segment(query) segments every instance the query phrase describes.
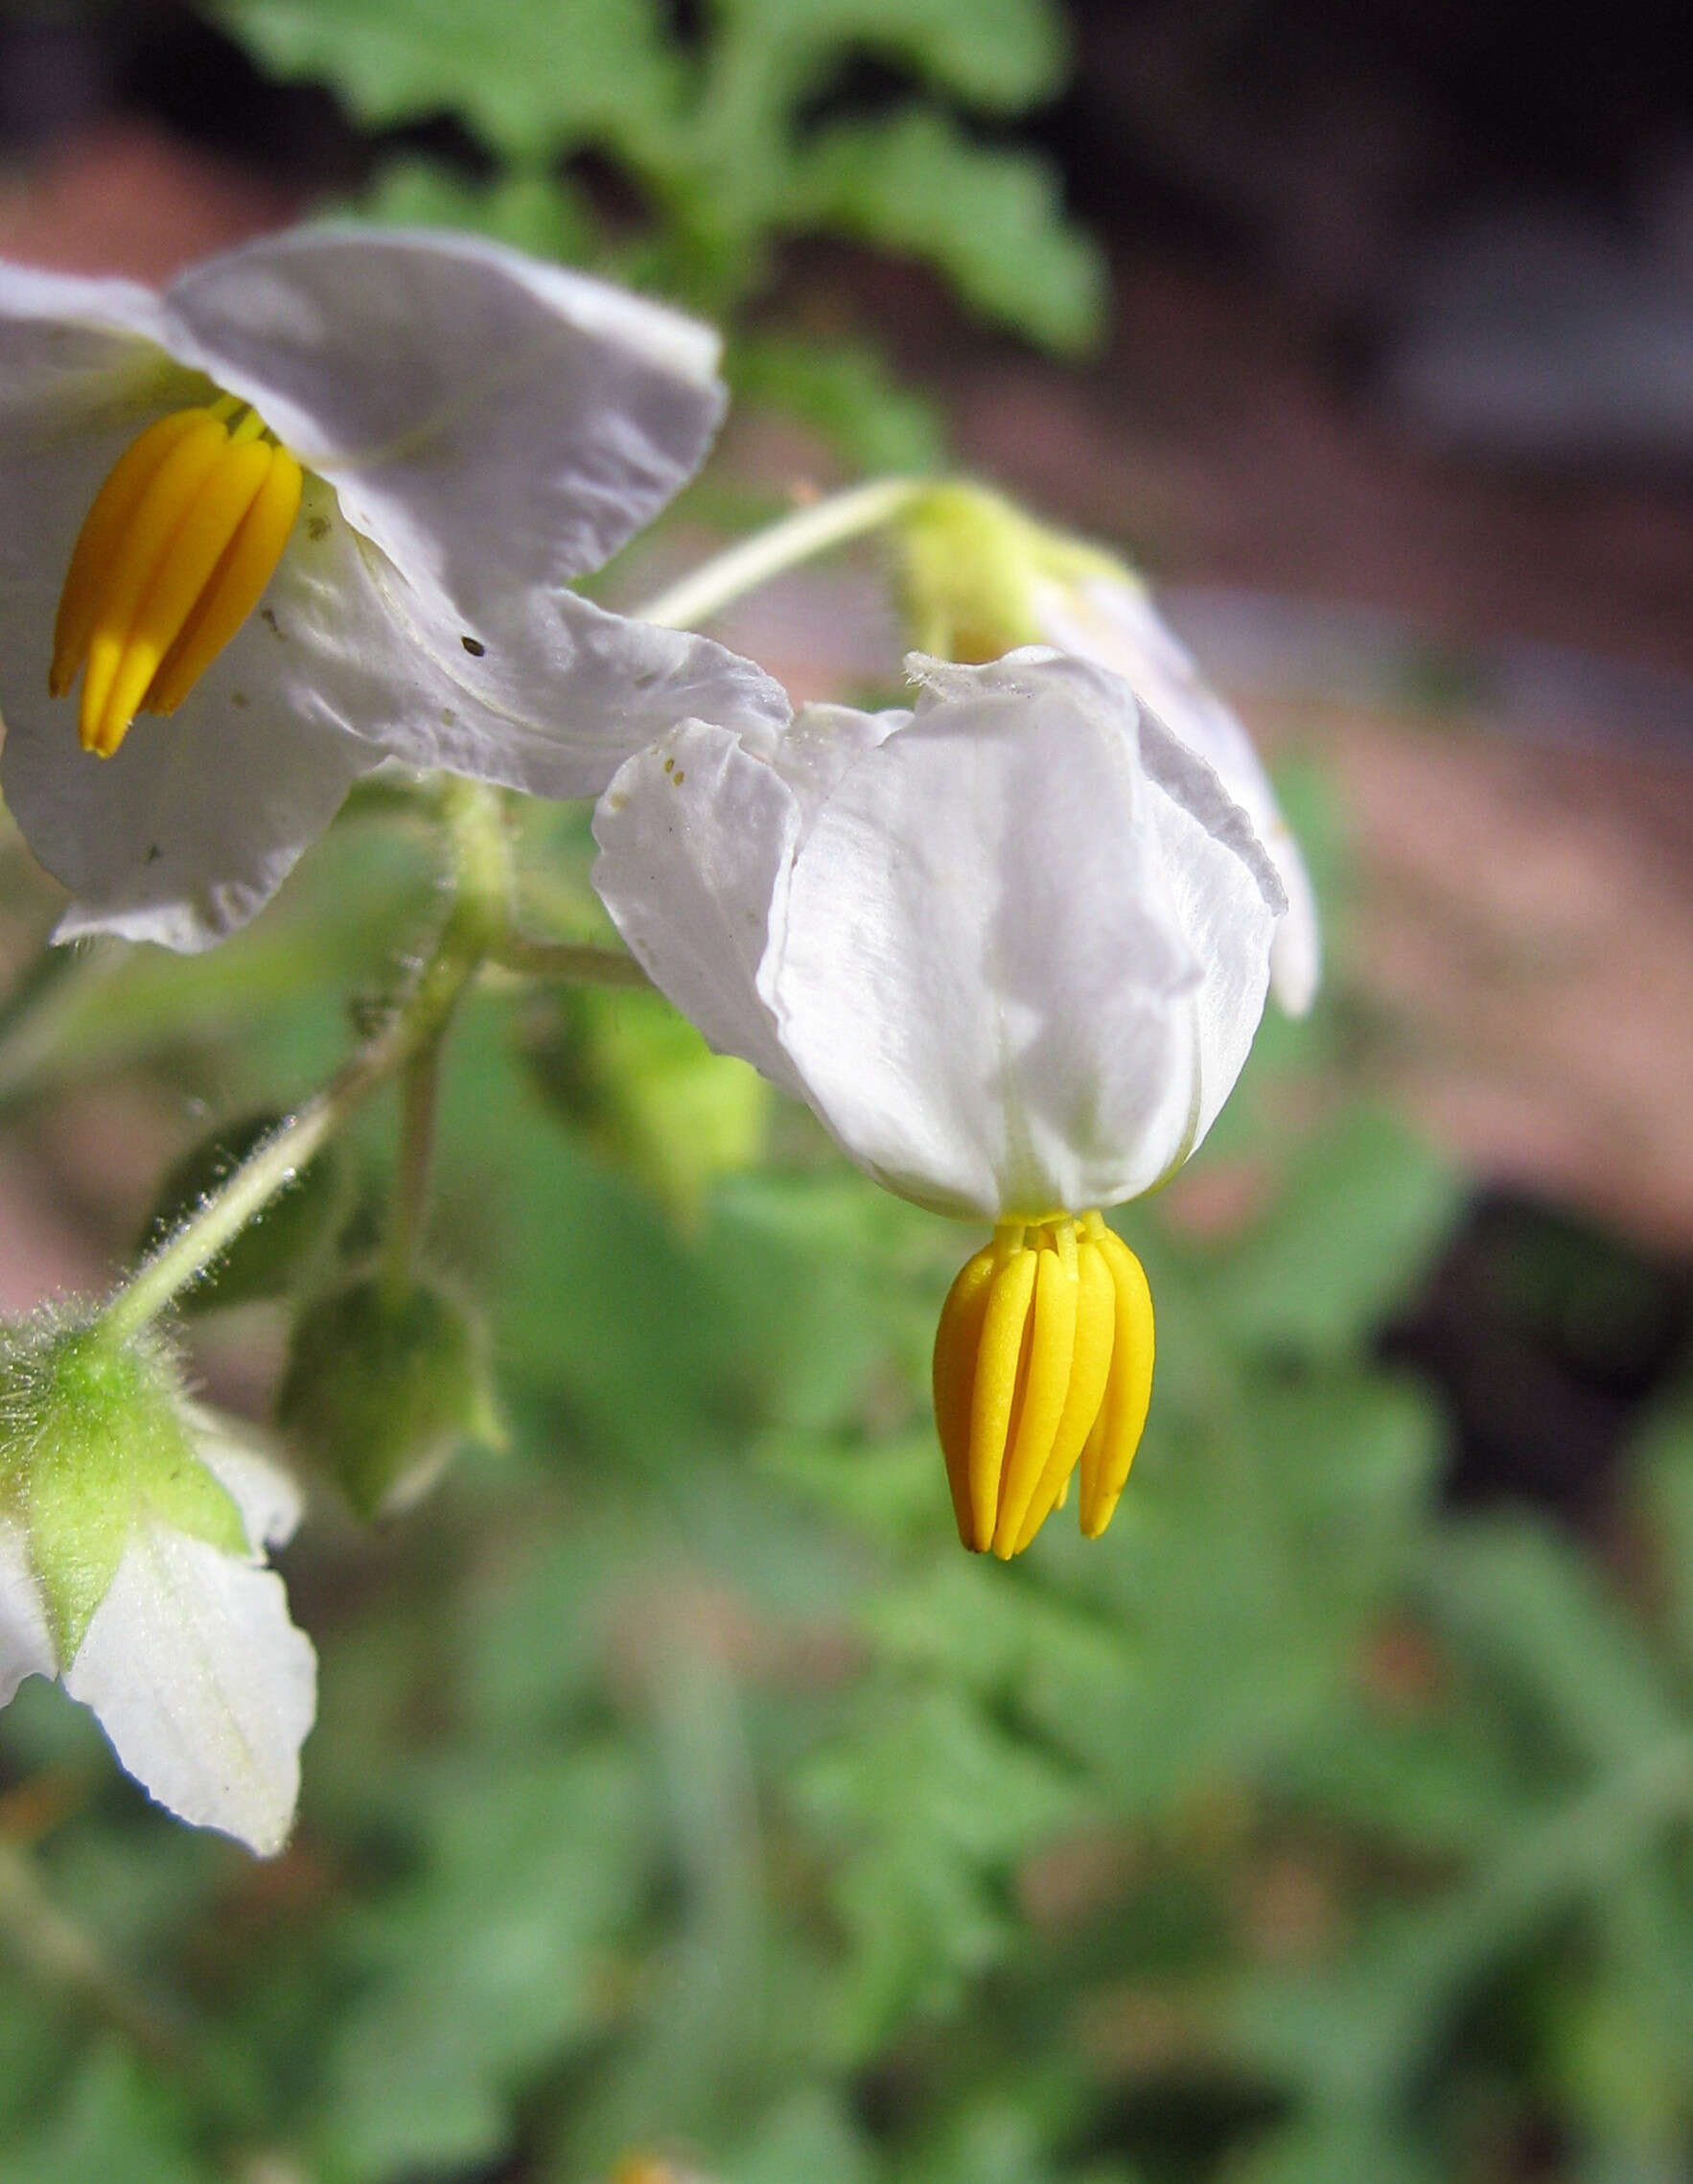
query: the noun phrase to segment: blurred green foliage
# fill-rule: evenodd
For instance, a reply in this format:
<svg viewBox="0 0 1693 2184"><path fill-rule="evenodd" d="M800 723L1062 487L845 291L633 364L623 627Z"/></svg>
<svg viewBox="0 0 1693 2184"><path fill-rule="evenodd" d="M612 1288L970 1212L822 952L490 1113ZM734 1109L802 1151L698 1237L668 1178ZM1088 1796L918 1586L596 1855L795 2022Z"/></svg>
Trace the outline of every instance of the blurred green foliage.
<svg viewBox="0 0 1693 2184"><path fill-rule="evenodd" d="M776 246L786 236L843 236L928 263L971 309L1060 354L1086 350L1102 331L1104 279L1097 249L1065 220L1055 169L1002 128L1056 94L1066 66L1061 16L1055 0L709 0L684 34L662 0L219 0L215 15L272 73L328 82L361 125L380 132L452 116L492 169L480 181L396 147L364 208L378 217L477 227L529 249L599 268L731 320L770 282ZM897 87L868 107L853 89L867 62Z"/></svg>
<svg viewBox="0 0 1693 2184"><path fill-rule="evenodd" d="M1377 1333L1416 1289L1460 1206L1456 1178L1347 1084L1344 1018L1267 1032L1226 1125L1179 1186L1125 1219L1158 1297L1161 1360L1151 1428L1113 1531L1088 1545L1059 1517L1012 1567L960 1553L926 1405L926 1352L942 1289L971 1239L873 1191L784 1106L761 1164L697 1173L678 1220L640 1149L669 1130L689 1145L688 1096L614 1125L615 1076L583 1106L538 1067L536 1011L557 1032L552 996L495 983L471 1005L448 1051L432 1266L488 1313L511 1450L465 1457L431 1501L373 1535L316 1520L285 1560L296 1612L319 1642L324 1679L298 1838L271 1868L150 1812L58 1691L27 1684L0 1726L0 2181L603 2184L638 2149L719 2184L1253 2184L1515 2178L1549 2132L1571 2184L1670 2184L1693 2147L1693 1402L1665 1399L1634 1457L1628 1577L1536 1518L1443 1515L1434 1490L1442 1424L1426 1394L1376 1361ZM58 989L57 1083L109 1071L121 1049L157 1083L240 1115L313 1081L429 915L430 865L406 802L367 796L252 931L203 959L87 958ZM585 837L573 818L528 814L532 883L586 935ZM373 1180L390 1156L382 1116L349 1150ZM354 1265L370 1242L354 1206L338 1246Z"/></svg>

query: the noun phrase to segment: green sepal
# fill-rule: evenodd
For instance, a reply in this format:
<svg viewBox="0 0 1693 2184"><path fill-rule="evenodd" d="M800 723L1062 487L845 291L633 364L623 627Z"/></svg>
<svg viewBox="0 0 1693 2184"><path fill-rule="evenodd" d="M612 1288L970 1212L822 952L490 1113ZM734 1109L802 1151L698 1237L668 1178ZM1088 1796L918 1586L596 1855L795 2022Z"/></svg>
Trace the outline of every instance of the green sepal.
<svg viewBox="0 0 1693 2184"><path fill-rule="evenodd" d="M40 1321L0 1333L0 1499L12 1505L21 1522L60 1663L72 1661L112 1581L131 1533L144 1521L156 1521L204 1540L223 1552L246 1554L249 1545L237 1503L197 1454L174 1360L154 1337L117 1343L97 1323L76 1327Z"/></svg>
<svg viewBox="0 0 1693 2184"><path fill-rule="evenodd" d="M1036 588L1043 582L1066 587L1101 574L1132 586L1138 581L1123 563L1088 544L1046 527L1006 498L966 480L947 480L919 495L891 529L896 579L911 644L939 658L969 662L991 661L1018 646L1043 640Z"/></svg>
<svg viewBox="0 0 1693 2184"><path fill-rule="evenodd" d="M325 1149L244 1227L203 1277L179 1296L179 1308L190 1313L281 1296L297 1288L334 1231L344 1205L343 1168L334 1146ZM266 1111L223 1123L189 1150L169 1171L140 1237L141 1256L158 1248L282 1123L281 1114Z"/></svg>
<svg viewBox="0 0 1693 2184"><path fill-rule="evenodd" d="M468 1441L499 1448L505 1438L491 1382L484 1332L464 1307L432 1283L417 1282L397 1294L377 1275L350 1280L310 1303L296 1320L277 1402L277 1421L310 1458L336 1481L356 1513L368 1519L404 1505L427 1488L458 1447Z"/></svg>

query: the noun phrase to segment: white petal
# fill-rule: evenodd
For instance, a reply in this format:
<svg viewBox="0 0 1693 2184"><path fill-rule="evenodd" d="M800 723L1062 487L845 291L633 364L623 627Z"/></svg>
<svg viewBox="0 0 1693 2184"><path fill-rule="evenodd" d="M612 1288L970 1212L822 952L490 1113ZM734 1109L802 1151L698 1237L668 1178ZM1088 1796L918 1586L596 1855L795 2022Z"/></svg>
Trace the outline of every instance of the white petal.
<svg viewBox="0 0 1693 2184"><path fill-rule="evenodd" d="M552 796L596 794L624 755L696 709L753 724L787 713L784 695L761 671L706 639L626 621L568 593L535 602L536 640L522 659L510 648L472 656L458 626L344 523L329 487L310 479L297 530L260 606L173 717L140 716L113 759L91 758L77 743L74 702L50 700L45 683L58 584L81 516L125 438L120 433L81 452L79 498L61 497L58 532L37 562L0 580L0 689L8 729L0 771L9 803L35 855L76 897L59 938L105 930L187 950L210 945L253 916L336 811L351 782L391 755Z"/></svg>
<svg viewBox="0 0 1693 2184"><path fill-rule="evenodd" d="M299 1784L299 1751L315 1709L315 1660L310 1641L290 1622L282 1579L163 1523L142 1522L131 1534L112 1584L63 1680L69 1692L95 1711L124 1767L165 1807L186 1821L230 1833L265 1856L281 1849L291 1824Z"/></svg>
<svg viewBox="0 0 1693 2184"><path fill-rule="evenodd" d="M304 465L336 484L347 518L418 583L431 582L491 640L515 590L562 581L596 568L674 495L702 460L724 409L714 334L660 307L473 237L323 228L266 238L182 274L164 297L172 349L253 404Z"/></svg>
<svg viewBox="0 0 1693 2184"><path fill-rule="evenodd" d="M419 588L376 547L350 528L326 488L319 486L269 594L271 635L292 652L268 651L266 669L289 682L297 712L328 720L414 767L446 769L552 798L597 797L622 761L689 716L710 717L751 732L767 732L788 717L786 695L761 669L707 638L618 616L569 592L535 590L507 601L497 632L481 634L428 588Z"/></svg>
<svg viewBox="0 0 1693 2184"><path fill-rule="evenodd" d="M1079 700L1072 664L1028 657L1007 667L940 670L913 722L853 766L817 820L795 866L773 1000L784 1043L822 1114L851 1153L893 1188L944 1211L993 1217L1108 1204L1150 1187L1191 1147L1200 1112L1202 1057L1190 1000L1204 979L1164 867L1160 801L1135 766L1132 700L1119 691L1111 716ZM1270 914L1236 852L1206 838L1206 853L1240 869L1266 955Z"/></svg>
<svg viewBox="0 0 1693 2184"><path fill-rule="evenodd" d="M243 1423L191 1402L182 1407L193 1431L198 1455L237 1503L256 1561L267 1546L281 1546L293 1535L303 1513L303 1498L295 1478L257 1443L254 1430Z"/></svg>
<svg viewBox="0 0 1693 2184"><path fill-rule="evenodd" d="M632 952L661 988L718 1051L742 1056L795 1097L805 1097L756 987L774 919L779 924L803 814L800 799L765 756L752 754L726 729L694 720L624 764L596 808L594 885Z"/></svg>
<svg viewBox="0 0 1693 2184"><path fill-rule="evenodd" d="M1044 584L1039 589L1037 616L1051 643L1119 673L1189 748L1207 760L1249 818L1277 870L1287 902L1272 949L1272 982L1279 1004L1291 1015L1308 1011L1321 978L1321 947L1317 907L1306 866L1250 738L1233 711L1204 684L1189 653L1159 616L1145 588L1102 574L1076 586Z"/></svg>
<svg viewBox="0 0 1693 2184"><path fill-rule="evenodd" d="M15 433L38 437L84 418L110 423L126 406L148 403L165 383L199 383L191 373L173 361L162 346L163 319L158 298L150 290L127 280L88 278L0 263L0 446Z"/></svg>
<svg viewBox="0 0 1693 2184"><path fill-rule="evenodd" d="M56 1675L58 1664L37 1583L31 1567L21 1528L9 1517L0 1513L0 1706L8 1704L21 1682L29 1675Z"/></svg>

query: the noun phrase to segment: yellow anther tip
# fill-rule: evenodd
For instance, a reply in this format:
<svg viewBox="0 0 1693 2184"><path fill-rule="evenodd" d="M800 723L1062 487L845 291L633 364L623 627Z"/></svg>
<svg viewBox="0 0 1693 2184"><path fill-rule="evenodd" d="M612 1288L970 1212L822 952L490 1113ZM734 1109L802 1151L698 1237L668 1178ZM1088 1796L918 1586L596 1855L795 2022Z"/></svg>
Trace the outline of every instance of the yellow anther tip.
<svg viewBox="0 0 1693 2184"><path fill-rule="evenodd" d="M56 623L48 691L66 697L82 675L78 732L82 749L102 757L115 754L139 711L174 711L249 614L276 569L298 510L302 481L298 464L267 437L262 421L249 409L231 428L235 398L222 397L208 408L186 409L154 422L122 455L95 499L73 550Z"/></svg>
<svg viewBox="0 0 1693 2184"><path fill-rule="evenodd" d="M1133 1458L1149 1397L1152 1361L1151 1301L1139 1262L1096 1214L1002 1225L991 1243L965 1264L942 1306L934 1358L935 1408L961 1539L967 1548L1008 1560L1029 1545L1053 1509L1067 1501L1071 1476L1080 1468L1080 1528L1091 1538L1105 1529Z"/></svg>

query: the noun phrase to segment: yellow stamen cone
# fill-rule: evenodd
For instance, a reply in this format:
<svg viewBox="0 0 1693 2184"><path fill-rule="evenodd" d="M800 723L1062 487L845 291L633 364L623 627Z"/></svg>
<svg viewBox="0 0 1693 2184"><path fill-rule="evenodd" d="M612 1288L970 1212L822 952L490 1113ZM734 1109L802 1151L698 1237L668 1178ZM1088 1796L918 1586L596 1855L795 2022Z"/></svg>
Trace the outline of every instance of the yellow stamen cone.
<svg viewBox="0 0 1693 2184"><path fill-rule="evenodd" d="M935 1414L962 1544L970 1548L974 1545L970 1509L969 1479L970 1430L976 1362L992 1280L998 1262L991 1243L967 1261L954 1282L942 1308L933 1358L933 1394Z"/></svg>
<svg viewBox="0 0 1693 2184"><path fill-rule="evenodd" d="M272 447L256 439L238 446L225 445L183 514L136 607L100 718L94 748L107 756L120 746L161 664L214 575L226 549L257 498L272 464Z"/></svg>
<svg viewBox="0 0 1693 2184"><path fill-rule="evenodd" d="M978 1350L972 1397L968 1468L970 1535L967 1544L977 1552L986 1551L992 1543L997 1518L1000 1487L1017 1395L1025 1368L1025 1348L1036 1274L1036 1253L1019 1243L1006 1253L992 1279Z"/></svg>
<svg viewBox="0 0 1693 2184"><path fill-rule="evenodd" d="M1075 1340L1067 1398L1045 1467L1017 1535L1014 1552L1026 1548L1053 1510L1067 1503L1072 1475L1104 1400L1113 1351L1116 1320L1116 1292L1106 1262L1091 1239L1083 1235L1078 1242L1077 1257L1078 1291Z"/></svg>
<svg viewBox="0 0 1693 2184"><path fill-rule="evenodd" d="M49 687L54 698L67 695L82 664L103 604L109 563L145 493L173 448L206 413L189 408L159 419L129 446L109 473L85 518L74 547L57 616Z"/></svg>
<svg viewBox="0 0 1693 2184"><path fill-rule="evenodd" d="M172 646L163 659L142 702L142 709L156 714L174 713L221 650L247 618L272 578L297 516L304 487L300 466L285 448L272 448L269 471Z"/></svg>
<svg viewBox="0 0 1693 2184"><path fill-rule="evenodd" d="M281 559L299 508L304 480L296 459L272 442L257 413L226 395L204 408L185 409L156 422L120 457L89 510L72 554L56 623L50 691L64 696L82 673L78 727L83 748L105 757L116 753L138 710L174 711L256 604Z"/></svg>
<svg viewBox="0 0 1693 2184"><path fill-rule="evenodd" d="M1004 1561L1016 1550L1026 1512L1045 1471L1066 1406L1071 1383L1078 1313L1078 1270L1074 1233L1064 1235L1067 1251L1049 1244L1034 1251L1035 1270L1029 1360L1000 1480L998 1511L992 1540L993 1552Z"/></svg>
<svg viewBox="0 0 1693 2184"><path fill-rule="evenodd" d="M121 665L133 617L157 568L167 556L184 515L227 447L227 435L220 423L202 412L171 449L147 486L102 571L102 592L84 666L79 723L83 749L98 750L107 701Z"/></svg>
<svg viewBox="0 0 1693 2184"><path fill-rule="evenodd" d="M1140 1442L1149 1404L1154 1359L1154 1323L1149 1288L1138 1258L1102 1222L1093 1240L1109 1266L1115 1291L1116 1320L1110 1374L1103 1404L1080 1457L1080 1527L1088 1538L1098 1537L1109 1523Z"/></svg>

